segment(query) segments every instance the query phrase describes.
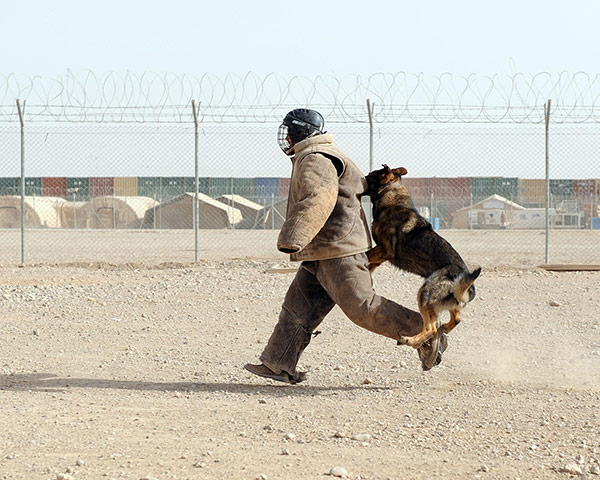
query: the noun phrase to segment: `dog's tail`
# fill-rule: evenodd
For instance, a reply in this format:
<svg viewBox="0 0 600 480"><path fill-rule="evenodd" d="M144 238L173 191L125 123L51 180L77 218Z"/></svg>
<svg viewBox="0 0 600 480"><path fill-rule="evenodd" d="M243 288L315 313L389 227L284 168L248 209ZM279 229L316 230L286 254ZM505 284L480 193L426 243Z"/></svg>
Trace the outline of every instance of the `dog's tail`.
<svg viewBox="0 0 600 480"><path fill-rule="evenodd" d="M472 301L475 296L475 288L473 284L474 282L479 276L481 272L481 267L478 267L471 272L465 269L454 281L454 295L457 301L465 303Z"/></svg>

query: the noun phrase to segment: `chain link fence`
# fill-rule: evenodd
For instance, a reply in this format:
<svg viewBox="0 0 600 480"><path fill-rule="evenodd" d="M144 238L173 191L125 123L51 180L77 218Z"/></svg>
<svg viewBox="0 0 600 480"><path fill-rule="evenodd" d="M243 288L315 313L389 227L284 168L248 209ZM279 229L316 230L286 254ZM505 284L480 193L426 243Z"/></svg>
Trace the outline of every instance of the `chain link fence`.
<svg viewBox="0 0 600 480"><path fill-rule="evenodd" d="M284 220L291 164L276 145L276 130L281 119L289 109L304 105L322 111L337 146L347 153L365 173L383 163L409 169L405 180L417 208L449 241L460 241L461 250L482 264L493 265L499 256L505 265L533 266L545 262L546 220L545 141L543 105L507 106L508 115L493 117L495 107L485 107L486 115L469 113L461 96L456 105L444 104L418 105L374 104L372 132L365 104L316 104L303 97L292 103L244 105L242 97L200 106L197 152L191 106L146 100L143 113L132 105L97 109L71 101L62 107L48 103L24 106L24 191L21 182L21 134L15 110L5 99L0 106L0 264L86 262L186 262L204 258L286 258L276 251L276 237ZM550 161L549 232L551 263L600 264L600 164L596 158L600 145L600 130L593 109L577 108L569 118L564 105L555 102L556 120L550 122L549 143ZM25 226L21 231L21 204L25 207ZM354 89L354 97L366 92Z"/></svg>

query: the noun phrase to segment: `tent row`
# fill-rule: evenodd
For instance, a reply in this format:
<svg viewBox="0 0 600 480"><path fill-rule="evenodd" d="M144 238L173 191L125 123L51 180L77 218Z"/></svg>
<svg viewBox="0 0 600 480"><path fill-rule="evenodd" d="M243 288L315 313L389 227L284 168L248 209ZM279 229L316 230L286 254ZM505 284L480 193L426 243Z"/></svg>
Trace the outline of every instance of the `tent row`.
<svg viewBox="0 0 600 480"><path fill-rule="evenodd" d="M25 224L27 228L109 229L194 229L193 213L194 193L185 193L159 204L152 198L140 196L113 196L97 197L85 202L72 202L59 197L47 197L25 196ZM280 228L285 210L282 206L286 201L268 207L264 207L238 195L223 195L216 200L204 194L198 194L198 225L199 229L254 228ZM0 228L21 228L21 196L0 196Z"/></svg>

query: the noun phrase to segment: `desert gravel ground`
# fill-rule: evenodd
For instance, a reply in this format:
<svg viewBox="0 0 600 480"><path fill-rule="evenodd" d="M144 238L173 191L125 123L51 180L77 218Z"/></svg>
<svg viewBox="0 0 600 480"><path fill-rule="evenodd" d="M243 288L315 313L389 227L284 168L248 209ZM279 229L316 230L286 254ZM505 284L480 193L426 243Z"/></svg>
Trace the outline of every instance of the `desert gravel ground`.
<svg viewBox="0 0 600 480"><path fill-rule="evenodd" d="M514 261L484 241L470 245L456 245L470 264L483 264L477 298L464 310L463 321L453 332L442 364L429 372L422 372L415 351L353 325L337 308L328 316L302 358L300 367L308 372L308 381L292 387L255 377L242 369L244 363L256 360L271 332L292 273L274 274L267 270L295 267L276 253L243 259L227 259L212 255L198 263L147 261L132 263L65 262L0 268L0 479L327 479L341 474L351 479L539 479L600 478L600 272L545 272L524 253ZM385 266L374 273L376 291L415 309L420 279Z"/></svg>

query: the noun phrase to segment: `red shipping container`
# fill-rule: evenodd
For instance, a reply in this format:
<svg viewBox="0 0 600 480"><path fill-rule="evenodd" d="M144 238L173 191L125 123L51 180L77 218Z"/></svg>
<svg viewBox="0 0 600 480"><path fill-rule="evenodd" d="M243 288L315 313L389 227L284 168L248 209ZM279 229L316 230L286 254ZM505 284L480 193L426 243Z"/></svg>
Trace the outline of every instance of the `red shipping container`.
<svg viewBox="0 0 600 480"><path fill-rule="evenodd" d="M403 177L402 183L407 187L414 202L421 202L427 200L431 195L432 183L431 178L421 178Z"/></svg>
<svg viewBox="0 0 600 480"><path fill-rule="evenodd" d="M441 202L445 203L447 215L451 215L451 213L462 208L470 205L471 201L471 177L453 177L451 178L440 178L437 194Z"/></svg>
<svg viewBox="0 0 600 480"><path fill-rule="evenodd" d="M589 197L594 195L595 185L595 180L591 179L586 180L573 180L573 192L574 196L579 197L584 197L583 200L585 200L585 197Z"/></svg>
<svg viewBox="0 0 600 480"><path fill-rule="evenodd" d="M52 197L59 197L66 198L67 194L67 181L66 177L42 177L42 195Z"/></svg>
<svg viewBox="0 0 600 480"><path fill-rule="evenodd" d="M440 178L440 195L458 199L470 199L471 195L471 177L453 177L451 178Z"/></svg>
<svg viewBox="0 0 600 480"><path fill-rule="evenodd" d="M434 215L443 217L448 216L453 212L470 204L471 198L471 177L435 177L413 178L407 176L403 178L403 183L408 189L414 204L418 207L426 207L434 210Z"/></svg>
<svg viewBox="0 0 600 480"><path fill-rule="evenodd" d="M114 177L90 177L89 181L90 195L92 198L104 196L112 196L114 193Z"/></svg>

